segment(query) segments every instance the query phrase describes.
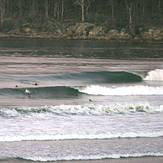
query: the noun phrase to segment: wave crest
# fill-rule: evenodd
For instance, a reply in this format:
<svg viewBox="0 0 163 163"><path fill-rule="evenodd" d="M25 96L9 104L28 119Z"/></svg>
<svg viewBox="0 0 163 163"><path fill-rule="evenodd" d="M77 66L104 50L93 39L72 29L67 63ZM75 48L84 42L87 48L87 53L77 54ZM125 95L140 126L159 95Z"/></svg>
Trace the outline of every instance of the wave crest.
<svg viewBox="0 0 163 163"><path fill-rule="evenodd" d="M75 73L65 74L61 76L57 76L60 78L58 79L63 79L62 78L67 80L68 79L83 80L87 80L91 82L92 83L132 83L141 82L143 80L142 77L136 74L130 72L120 71L96 71L94 72L87 72Z"/></svg>
<svg viewBox="0 0 163 163"><path fill-rule="evenodd" d="M163 95L163 86L161 87L144 86L143 85L141 86L142 85L129 86L113 87L108 87L95 85L91 85L84 88L80 89L79 88L79 92L91 95L120 95L118 96L125 95Z"/></svg>

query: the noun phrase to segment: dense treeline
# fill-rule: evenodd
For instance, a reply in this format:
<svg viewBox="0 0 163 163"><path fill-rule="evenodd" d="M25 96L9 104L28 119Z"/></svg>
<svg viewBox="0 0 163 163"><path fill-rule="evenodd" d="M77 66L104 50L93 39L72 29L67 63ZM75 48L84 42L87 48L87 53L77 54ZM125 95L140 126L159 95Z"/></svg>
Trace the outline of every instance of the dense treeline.
<svg viewBox="0 0 163 163"><path fill-rule="evenodd" d="M78 22L89 22L97 24L104 25L109 28L114 28L119 29L126 28L132 33L136 32L137 27L142 27L161 26L163 23L163 0L0 0L0 27L1 31L5 30L5 31L14 29L15 28L27 24L31 24L34 26L38 26L38 29L45 28L50 28L54 23L70 24Z"/></svg>

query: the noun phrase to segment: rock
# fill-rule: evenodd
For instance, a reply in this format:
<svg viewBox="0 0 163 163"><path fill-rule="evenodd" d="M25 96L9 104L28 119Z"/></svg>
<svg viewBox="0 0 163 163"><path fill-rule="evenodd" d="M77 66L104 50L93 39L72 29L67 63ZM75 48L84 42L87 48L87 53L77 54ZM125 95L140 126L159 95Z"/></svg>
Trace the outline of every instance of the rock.
<svg viewBox="0 0 163 163"><path fill-rule="evenodd" d="M153 35L154 30L153 29L149 29L148 32L149 35Z"/></svg>
<svg viewBox="0 0 163 163"><path fill-rule="evenodd" d="M69 35L71 35L79 37L88 36L90 31L94 26L94 24L88 23L77 23L76 25L69 28L68 29L67 31Z"/></svg>
<svg viewBox="0 0 163 163"><path fill-rule="evenodd" d="M21 29L22 32L27 33L32 33L32 29L29 27L25 27Z"/></svg>
<svg viewBox="0 0 163 163"><path fill-rule="evenodd" d="M143 39L148 40L163 40L163 29L149 29L149 30L144 32L143 35Z"/></svg>
<svg viewBox="0 0 163 163"><path fill-rule="evenodd" d="M114 29L113 29L108 32L108 33L114 35L116 35L120 32L118 30Z"/></svg>
<svg viewBox="0 0 163 163"><path fill-rule="evenodd" d="M89 33L89 35L90 37L103 36L105 33L102 26L94 26L94 27Z"/></svg>
<svg viewBox="0 0 163 163"><path fill-rule="evenodd" d="M131 37L128 33L123 30L122 29L120 33L118 30L113 29L108 32L106 37L108 38L106 39L115 40L127 40L131 38Z"/></svg>
<svg viewBox="0 0 163 163"><path fill-rule="evenodd" d="M119 37L119 39L127 40L131 38L131 37L128 33L124 32L120 32Z"/></svg>

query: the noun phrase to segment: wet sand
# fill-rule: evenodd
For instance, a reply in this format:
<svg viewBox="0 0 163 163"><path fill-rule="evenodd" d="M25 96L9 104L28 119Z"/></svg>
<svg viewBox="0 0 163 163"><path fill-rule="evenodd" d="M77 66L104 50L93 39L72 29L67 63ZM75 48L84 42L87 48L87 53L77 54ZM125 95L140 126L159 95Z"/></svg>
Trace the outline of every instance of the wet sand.
<svg viewBox="0 0 163 163"><path fill-rule="evenodd" d="M139 158L127 158L115 159L111 159L95 160L82 160L78 161L80 160L74 161L58 161L46 162L30 161L14 159L8 160L1 160L0 163L163 163L163 157L143 157Z"/></svg>

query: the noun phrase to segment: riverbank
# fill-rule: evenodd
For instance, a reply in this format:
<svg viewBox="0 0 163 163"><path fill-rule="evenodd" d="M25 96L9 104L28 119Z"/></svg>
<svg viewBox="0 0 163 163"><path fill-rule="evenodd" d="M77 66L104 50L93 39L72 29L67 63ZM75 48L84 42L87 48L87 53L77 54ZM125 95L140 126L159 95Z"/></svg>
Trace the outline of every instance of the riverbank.
<svg viewBox="0 0 163 163"><path fill-rule="evenodd" d="M155 27L147 29L139 28L135 29L135 33L133 34L132 34L126 29L125 28L117 30L118 29L108 29L108 28L104 26L100 26L90 23L75 23L77 24L67 26L63 26L62 28L59 27L54 30L50 31L40 31L35 29L30 26L23 26L17 29L12 30L7 32L0 32L0 38L28 38L44 38L49 39L47 38L58 39L62 39L83 40L96 40L119 41L135 41L139 42L158 41L163 41L163 28L160 27L158 28Z"/></svg>

